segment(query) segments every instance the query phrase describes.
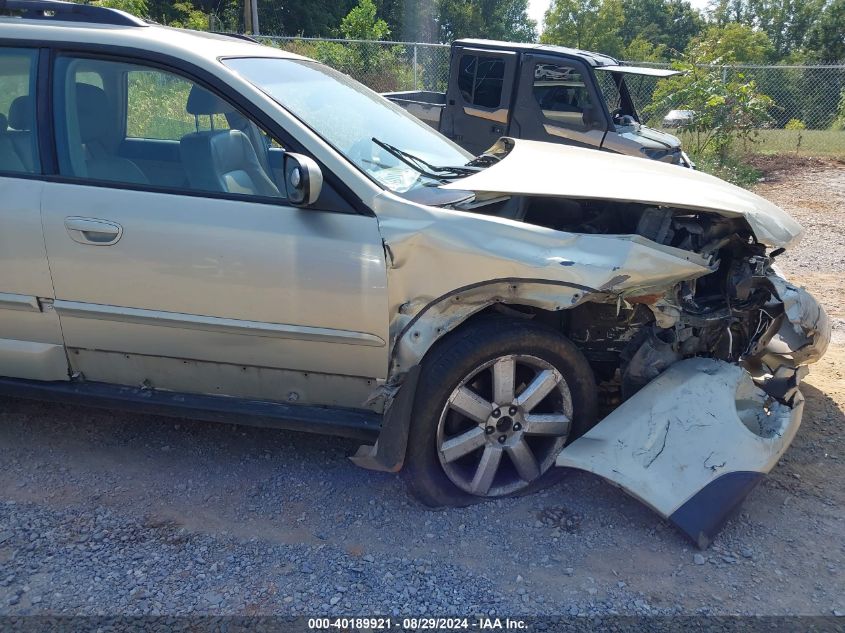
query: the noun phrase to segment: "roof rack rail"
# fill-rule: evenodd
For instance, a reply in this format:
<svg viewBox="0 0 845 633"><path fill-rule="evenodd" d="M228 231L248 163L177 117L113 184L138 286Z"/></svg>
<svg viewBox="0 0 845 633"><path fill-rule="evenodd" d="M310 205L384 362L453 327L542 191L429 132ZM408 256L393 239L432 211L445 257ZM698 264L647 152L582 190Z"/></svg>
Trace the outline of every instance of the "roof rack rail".
<svg viewBox="0 0 845 633"><path fill-rule="evenodd" d="M58 0L0 0L0 11L22 11L22 18L65 21L85 23L140 27L149 25L144 20L120 10L90 5L80 4Z"/></svg>

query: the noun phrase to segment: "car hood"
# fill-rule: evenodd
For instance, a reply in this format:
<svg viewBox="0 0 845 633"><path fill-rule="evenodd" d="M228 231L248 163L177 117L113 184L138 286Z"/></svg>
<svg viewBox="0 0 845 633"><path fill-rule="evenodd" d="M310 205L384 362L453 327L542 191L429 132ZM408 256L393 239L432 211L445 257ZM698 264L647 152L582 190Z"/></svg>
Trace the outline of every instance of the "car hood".
<svg viewBox="0 0 845 633"><path fill-rule="evenodd" d="M676 150L681 148L681 142L676 136L639 124L632 126L623 126L617 127L617 133L621 136L627 138L636 142L643 147L653 149L663 149Z"/></svg>
<svg viewBox="0 0 845 633"><path fill-rule="evenodd" d="M507 144L513 143L511 151L497 163L473 175L441 186L450 189L517 195L557 196L566 198L599 199L633 202L711 212L728 217L744 217L759 242L774 248L786 247L798 240L803 232L802 227L783 210L760 196L705 173L645 159L562 145L517 139L507 139Z"/></svg>

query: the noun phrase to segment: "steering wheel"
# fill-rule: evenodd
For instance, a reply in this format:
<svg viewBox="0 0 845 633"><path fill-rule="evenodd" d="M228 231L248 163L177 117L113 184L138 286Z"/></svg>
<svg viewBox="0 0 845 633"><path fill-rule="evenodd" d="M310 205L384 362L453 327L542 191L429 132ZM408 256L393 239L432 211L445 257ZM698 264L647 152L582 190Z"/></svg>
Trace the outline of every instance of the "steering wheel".
<svg viewBox="0 0 845 633"><path fill-rule="evenodd" d="M623 114L622 108L620 107L615 109L611 111L611 118L615 123L619 117L620 119Z"/></svg>

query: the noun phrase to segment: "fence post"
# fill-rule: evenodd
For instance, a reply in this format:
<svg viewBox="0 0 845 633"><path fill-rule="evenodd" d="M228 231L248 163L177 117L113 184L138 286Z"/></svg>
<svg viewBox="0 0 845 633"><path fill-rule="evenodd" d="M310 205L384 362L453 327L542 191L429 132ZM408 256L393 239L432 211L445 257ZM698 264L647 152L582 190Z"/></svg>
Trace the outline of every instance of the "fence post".
<svg viewBox="0 0 845 633"><path fill-rule="evenodd" d="M414 90L417 91L418 89L418 66L417 68L418 58L417 43L414 43L413 48L413 66L414 86Z"/></svg>

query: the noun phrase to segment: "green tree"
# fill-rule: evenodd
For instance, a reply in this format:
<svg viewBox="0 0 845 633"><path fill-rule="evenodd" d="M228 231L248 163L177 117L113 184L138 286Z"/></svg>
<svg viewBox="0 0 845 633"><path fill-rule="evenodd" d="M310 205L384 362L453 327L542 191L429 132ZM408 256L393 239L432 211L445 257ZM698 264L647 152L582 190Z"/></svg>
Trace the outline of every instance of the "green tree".
<svg viewBox="0 0 845 633"><path fill-rule="evenodd" d="M623 38L619 34L624 18L621 0L554 0L544 16L544 28L541 38L541 42L597 51L616 57L622 56L624 46Z"/></svg>
<svg viewBox="0 0 845 633"><path fill-rule="evenodd" d="M832 0L826 5L821 13L809 30L807 41L807 48L811 56L820 61L835 63L840 62L845 62L845 0Z"/></svg>
<svg viewBox="0 0 845 633"><path fill-rule="evenodd" d="M762 30L768 35L773 47L773 58L780 60L803 47L812 26L820 17L825 0L714 0L711 4L711 10L715 24L719 26L736 23ZM838 28L842 31L842 21Z"/></svg>
<svg viewBox="0 0 845 633"><path fill-rule="evenodd" d="M210 25L209 21L210 17L209 13L189 0L182 0L175 2L171 0L140 0L148 6L148 12L146 16L157 22L171 26L199 30L208 30ZM138 2L139 0L100 0L104 3L109 2Z"/></svg>
<svg viewBox="0 0 845 633"><path fill-rule="evenodd" d="M97 0L90 3L94 5L121 10L136 16L145 18L149 16L149 9L146 0Z"/></svg>
<svg viewBox="0 0 845 633"><path fill-rule="evenodd" d="M437 0L436 11L440 42L446 42L465 37L478 37L519 42L529 42L536 41L536 23L527 16L528 0Z"/></svg>
<svg viewBox="0 0 845 633"><path fill-rule="evenodd" d="M413 81L413 68L408 64L404 46L369 41L348 43L325 41L295 41L282 46L286 49L316 59L336 69L353 77L373 89L381 92L404 89ZM388 36L390 32L387 23L377 15L374 0L360 0L340 22L339 35L347 39L366 40L381 39Z"/></svg>
<svg viewBox="0 0 845 633"><path fill-rule="evenodd" d="M400 39L404 41L425 42L433 42L437 40L436 0L376 0L377 12L387 23L394 39Z"/></svg>
<svg viewBox="0 0 845 633"><path fill-rule="evenodd" d="M730 23L723 26L712 25L703 34L692 41L689 48L689 53L694 57L706 63L728 64L745 63L763 63L770 60L774 53L774 48L766 33L745 25L736 23Z"/></svg>
<svg viewBox="0 0 845 633"><path fill-rule="evenodd" d="M699 35L705 26L705 21L699 12L686 0L622 0L624 20L619 32L628 48L636 39L651 43L655 49L661 50L665 59L672 52L684 51L692 38Z"/></svg>
<svg viewBox="0 0 845 633"><path fill-rule="evenodd" d="M630 61L649 62L659 62L664 60L667 54L666 47L661 44L654 44L643 36L638 36L625 46L622 57L626 60Z"/></svg>
<svg viewBox="0 0 845 633"><path fill-rule="evenodd" d="M340 30L344 37L348 39L373 40L383 40L391 33L387 23L376 15L377 10L373 0L359 0L359 2L341 21Z"/></svg>
<svg viewBox="0 0 845 633"><path fill-rule="evenodd" d="M277 3L266 1L259 2L259 15L262 32L283 35L299 35L309 37L331 37L337 35L341 21L357 3L356 0L310 0L302 1Z"/></svg>

